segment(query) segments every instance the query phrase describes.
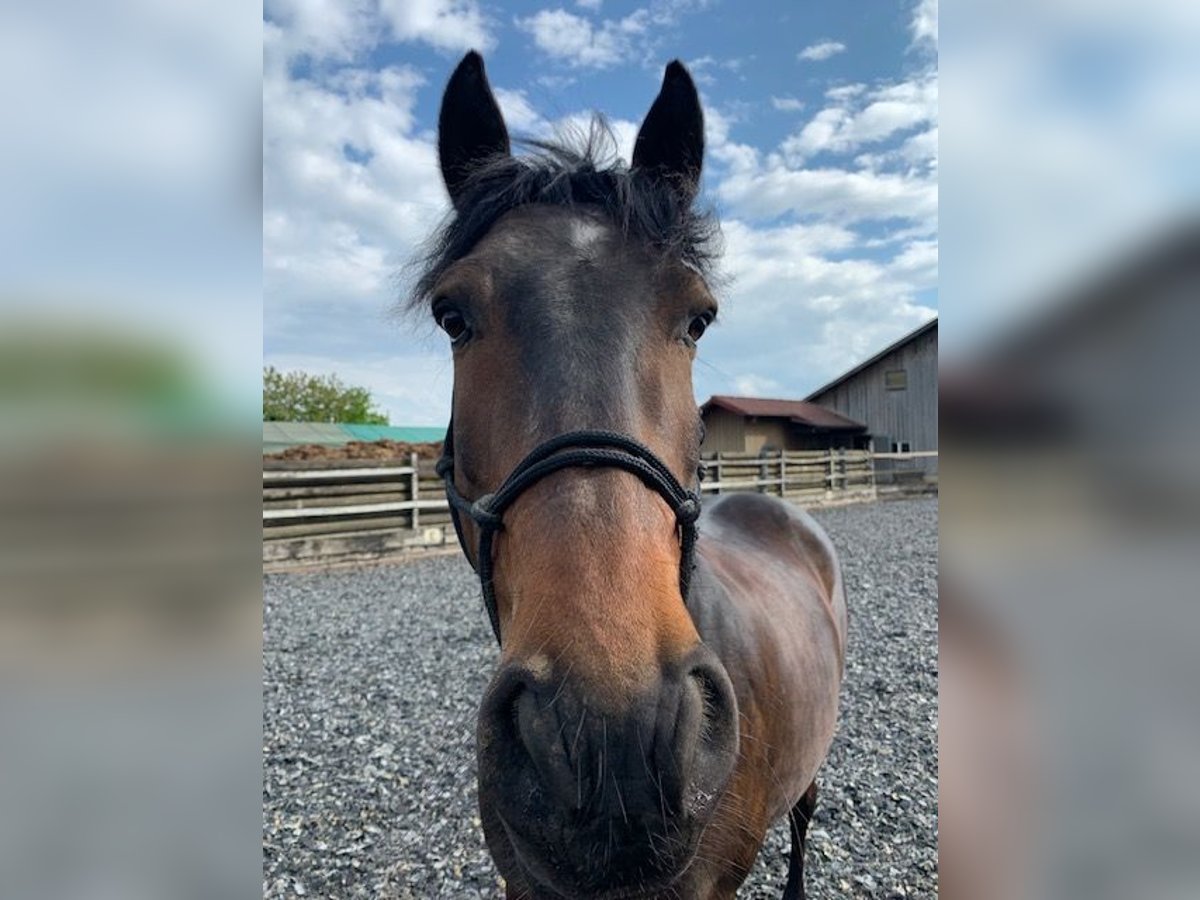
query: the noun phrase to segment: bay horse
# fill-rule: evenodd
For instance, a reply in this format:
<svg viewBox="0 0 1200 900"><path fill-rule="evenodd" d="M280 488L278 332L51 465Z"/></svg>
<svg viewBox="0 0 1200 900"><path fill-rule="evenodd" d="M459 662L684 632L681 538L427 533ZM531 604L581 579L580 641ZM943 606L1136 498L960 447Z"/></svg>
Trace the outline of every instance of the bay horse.
<svg viewBox="0 0 1200 900"><path fill-rule="evenodd" d="M437 153L453 211L430 242L413 302L427 309L451 342L454 372L451 420L440 464L461 547L480 577L484 602L501 650L498 666L482 700L477 723L478 800L485 839L512 900L717 900L736 896L773 821L790 814L792 846L785 898L803 898L803 846L816 795L815 777L834 734L848 623L839 566L829 539L808 515L781 500L757 494L725 494L700 507L697 490L701 425L690 376L697 342L718 313L708 282L717 222L696 209L704 145L702 108L686 67L673 61L637 136L630 165L601 160L602 122L582 148L530 141L531 154L515 156L480 56L472 51L457 66L441 98Z"/></svg>

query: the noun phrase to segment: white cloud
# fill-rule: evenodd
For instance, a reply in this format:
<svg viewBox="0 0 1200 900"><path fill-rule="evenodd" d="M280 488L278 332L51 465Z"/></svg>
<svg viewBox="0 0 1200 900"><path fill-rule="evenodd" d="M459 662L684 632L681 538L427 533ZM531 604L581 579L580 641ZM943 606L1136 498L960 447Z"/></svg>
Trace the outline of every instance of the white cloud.
<svg viewBox="0 0 1200 900"><path fill-rule="evenodd" d="M393 36L399 41L418 40L426 42L440 49L463 51L473 49L484 51L491 49L496 42L488 28L488 23L476 0L380 0L380 15L390 26Z"/></svg>
<svg viewBox="0 0 1200 900"><path fill-rule="evenodd" d="M562 75L541 75L536 78L538 84L553 91L560 91L576 83L578 79L574 76Z"/></svg>
<svg viewBox="0 0 1200 900"><path fill-rule="evenodd" d="M264 30L275 29L275 38L285 47L287 57L307 55L315 58L352 59L374 42L375 4L370 0L265 0L264 8L271 20L264 25Z"/></svg>
<svg viewBox="0 0 1200 900"><path fill-rule="evenodd" d="M316 299L333 296L349 300L358 298L375 299L383 289L387 277L386 250L381 246L370 243L360 231L347 221L327 222L289 210L274 208L264 213L263 240L268 249L264 261L264 277L273 284L293 280L304 287L292 295L299 298L306 292Z"/></svg>
<svg viewBox="0 0 1200 900"><path fill-rule="evenodd" d="M826 98L837 103L845 103L859 96L865 91L867 86L861 83L853 83L831 87L825 91Z"/></svg>
<svg viewBox="0 0 1200 900"><path fill-rule="evenodd" d="M900 227L917 228L920 235L936 233L938 201L935 166L923 162L911 171L878 171L868 167L856 171L830 166L805 168L786 153L763 153L753 146L736 142L730 135L734 122L719 107L706 107L708 155L711 162L709 190L737 216L750 220L770 220L789 215L803 221L823 221L839 224L892 221ZM921 147L927 148L931 141L927 138L909 148L915 156ZM879 89L889 96L888 89Z"/></svg>
<svg viewBox="0 0 1200 900"><path fill-rule="evenodd" d="M302 348L313 354L332 353L334 347L355 347L355 354L381 346L387 313L397 299L394 273L412 254L447 208L432 141L421 132L415 116L417 93L424 83L421 75L406 66L375 70L346 67L323 79L293 78L278 48L268 44L263 74L263 295L268 351Z"/></svg>
<svg viewBox="0 0 1200 900"><path fill-rule="evenodd" d="M530 16L513 20L515 25L532 36L536 46L551 58L574 68L604 69L643 57L656 46L664 28L675 24L683 14L706 8L711 0L653 0L648 6L636 9L622 18L605 19L596 23L589 19L560 8L541 10ZM727 60L718 64L735 72L741 65L741 60ZM600 3L583 2L577 5L590 10L598 10Z"/></svg>
<svg viewBox="0 0 1200 900"><path fill-rule="evenodd" d="M798 259L806 255L835 253L852 249L858 239L853 231L841 225L827 223L799 224L766 228L756 228L745 221L734 218L724 223L723 230L726 238L730 245L729 252L731 260L739 257L739 247L753 250L752 256L757 259L773 259L779 265L785 267L790 266L793 259ZM742 271L731 271L736 278L746 274Z"/></svg>
<svg viewBox="0 0 1200 900"><path fill-rule="evenodd" d="M938 269L938 244L936 240L916 240L907 244L904 248L892 261L890 267L893 273L905 279L915 288L922 289L936 285Z"/></svg>
<svg viewBox="0 0 1200 900"><path fill-rule="evenodd" d="M915 299L918 292L936 283L936 252L929 241L911 241L892 261L854 256L859 239L851 230L828 224L763 227L733 217L724 223L726 249L722 269L731 284L722 292L720 322L702 342L696 374L697 396L702 400L714 392L798 397L930 318L935 312ZM763 334L783 336L787 339L763 340Z"/></svg>
<svg viewBox="0 0 1200 900"><path fill-rule="evenodd" d="M477 0L266 0L265 9L271 20L264 24L264 31L274 30L276 42L282 46L288 58L303 56L341 61L354 61L386 37L398 42L421 41L443 50L458 51L470 49L490 50L496 43Z"/></svg>
<svg viewBox="0 0 1200 900"><path fill-rule="evenodd" d="M716 193L741 216L770 219L786 213L804 217L817 217L838 223L897 220L932 224L936 220L938 203L936 182L930 179L905 175L864 171L848 171L834 168L792 169L776 158L765 166L732 173L717 185Z"/></svg>
<svg viewBox="0 0 1200 900"><path fill-rule="evenodd" d="M736 375L733 382L737 395L747 396L770 397L784 393L784 389L780 382L774 378L752 373Z"/></svg>
<svg viewBox="0 0 1200 900"><path fill-rule="evenodd" d="M907 81L878 88L868 93L844 91L836 95L836 104L822 109L800 131L783 142L781 148L790 161L797 162L821 152L849 152L863 145L881 141L899 132L937 121L938 105L938 79L935 71Z"/></svg>
<svg viewBox="0 0 1200 900"><path fill-rule="evenodd" d="M722 312L736 313L738 320L749 327L770 327L770 321L787 309L826 314L870 300L886 299L893 292L880 289L889 278L887 268L876 260L854 257L835 259L832 255L853 251L857 237L850 230L830 225L793 225L772 227L754 226L742 220L730 218L724 224L725 253L722 264L722 274L731 280L729 309Z"/></svg>
<svg viewBox="0 0 1200 900"><path fill-rule="evenodd" d="M804 61L823 61L843 52L847 49L845 44L837 41L825 40L806 47L797 54L798 59Z"/></svg>
<svg viewBox="0 0 1200 900"><path fill-rule="evenodd" d="M524 91L499 88L492 88L509 131L516 134L533 135L544 133L547 128L546 120L532 107Z"/></svg>
<svg viewBox="0 0 1200 900"><path fill-rule="evenodd" d="M852 145L840 137L851 120L850 112L841 107L829 107L821 110L808 122L798 134L788 137L780 147L789 159L799 161L822 150L841 149L849 149Z"/></svg>
<svg viewBox="0 0 1200 900"><path fill-rule="evenodd" d="M716 76L708 70L721 69L734 74L739 73L746 62L740 58L733 58L719 59L710 55L705 55L686 62L687 67L694 80L698 83L706 85L716 84Z"/></svg>
<svg viewBox="0 0 1200 900"><path fill-rule="evenodd" d="M910 31L914 45L926 43L936 47L938 40L938 0L918 0L913 15L910 25Z"/></svg>
<svg viewBox="0 0 1200 900"><path fill-rule="evenodd" d="M805 107L805 102L793 97L781 97L771 96L772 106L778 111L794 112L803 110Z"/></svg>
<svg viewBox="0 0 1200 900"><path fill-rule="evenodd" d="M516 20L517 26L532 35L538 48L553 58L575 67L590 68L607 68L622 62L633 53L634 45L631 39L647 29L650 17L646 10L638 10L621 20L607 20L596 27L587 19L561 9L540 11L531 17Z"/></svg>
<svg viewBox="0 0 1200 900"><path fill-rule="evenodd" d="M731 139L731 130L738 118L737 114L709 103L702 97L705 112L706 142L705 152L710 181L709 190L713 190L712 185L716 169L724 177L734 174L746 175L758 171L761 165L759 151L751 145L736 142Z"/></svg>
<svg viewBox="0 0 1200 900"><path fill-rule="evenodd" d="M913 164L927 163L932 167L936 168L938 159L939 143L939 128L935 126L925 131L908 138L898 151L899 155L906 161Z"/></svg>

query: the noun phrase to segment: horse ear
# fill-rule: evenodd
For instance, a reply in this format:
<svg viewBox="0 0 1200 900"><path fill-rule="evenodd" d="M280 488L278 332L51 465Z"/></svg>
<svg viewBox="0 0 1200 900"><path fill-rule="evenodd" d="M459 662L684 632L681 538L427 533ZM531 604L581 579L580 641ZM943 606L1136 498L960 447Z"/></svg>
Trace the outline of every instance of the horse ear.
<svg viewBox="0 0 1200 900"><path fill-rule="evenodd" d="M453 203L458 208L467 181L478 166L489 158L510 153L510 140L501 112L489 85L482 57L472 50L462 59L449 80L441 104L438 129L438 149L441 172Z"/></svg>
<svg viewBox="0 0 1200 900"><path fill-rule="evenodd" d="M698 193L704 147L704 128L703 115L697 90L691 76L681 62L675 60L667 65L662 86L643 123L635 141L632 162L633 167L659 172L669 178L680 187L689 202Z"/></svg>

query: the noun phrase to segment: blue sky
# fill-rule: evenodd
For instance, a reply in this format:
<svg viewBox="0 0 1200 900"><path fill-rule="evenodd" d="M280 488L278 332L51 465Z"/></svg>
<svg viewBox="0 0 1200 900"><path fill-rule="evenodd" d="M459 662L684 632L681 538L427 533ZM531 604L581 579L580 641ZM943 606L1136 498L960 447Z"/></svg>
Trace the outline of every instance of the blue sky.
<svg viewBox="0 0 1200 900"><path fill-rule="evenodd" d="M369 388L395 424L442 424L448 410L451 370L448 347L429 324L398 319L390 313L404 289L397 273L447 209L434 152L436 114L443 84L464 50L479 48L513 134L545 135L598 109L610 118L625 158L670 58L684 59L700 85L709 133L703 199L721 215L726 252L722 268L722 323L703 340L695 375L698 402L715 393L799 397L937 313L938 263L937 170L938 129L937 3L736 3L731 0L691 0L486 3L469 0L267 0L264 27L264 364L336 374Z"/></svg>

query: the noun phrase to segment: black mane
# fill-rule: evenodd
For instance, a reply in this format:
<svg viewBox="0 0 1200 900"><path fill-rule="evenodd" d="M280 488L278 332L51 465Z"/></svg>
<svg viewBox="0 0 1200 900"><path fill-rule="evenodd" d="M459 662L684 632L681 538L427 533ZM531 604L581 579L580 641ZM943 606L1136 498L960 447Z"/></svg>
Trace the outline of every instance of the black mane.
<svg viewBox="0 0 1200 900"><path fill-rule="evenodd" d="M616 157L614 135L602 117L595 116L582 139L561 141L524 140L519 143L531 152L523 156L502 155L480 165L467 182L462 204L430 238L422 255L415 262L415 290L410 302L414 307L430 301L437 281L449 266L466 255L503 215L523 205L546 204L568 207L585 204L600 207L628 238L648 244L679 260L706 278L717 255L718 223L712 212L694 210L690 195L660 175L630 168Z"/></svg>

